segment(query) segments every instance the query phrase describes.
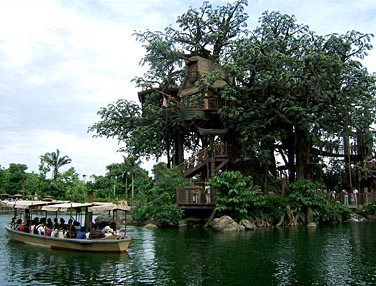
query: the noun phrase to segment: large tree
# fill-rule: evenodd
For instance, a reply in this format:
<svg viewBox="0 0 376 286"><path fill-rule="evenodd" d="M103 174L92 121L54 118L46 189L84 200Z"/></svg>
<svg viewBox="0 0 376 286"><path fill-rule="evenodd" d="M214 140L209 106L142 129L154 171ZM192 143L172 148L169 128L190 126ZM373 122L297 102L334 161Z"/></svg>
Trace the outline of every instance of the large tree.
<svg viewBox="0 0 376 286"><path fill-rule="evenodd" d="M139 157L141 156L159 158L163 155L167 155L168 165L181 163L183 157L181 148L193 151L196 147L196 136L181 126L179 119L178 101L170 100L168 106L162 106L162 100L163 96L174 99L171 95L171 90L176 90L183 80L185 67L185 60L192 56L197 55L219 62L221 55L234 39L242 34L242 28L246 27L246 21L248 17L244 12L244 8L247 4L247 0L241 0L234 3L214 8L207 0L199 9L191 8L177 19L178 28L168 27L163 32L143 31L135 32L136 39L142 43L146 51L141 63L149 67L148 71L141 77L135 77L134 81L138 87L150 91L143 111L136 103L125 100L120 100L99 110L101 120L89 128L89 132L94 132L98 136L112 137L124 142L125 146L122 150L133 156Z"/></svg>
<svg viewBox="0 0 376 286"><path fill-rule="evenodd" d="M143 112L134 104L123 100L100 111L101 121L93 125L90 130L101 136L113 136L126 143L126 151L138 155L159 155L177 152L175 143L182 139L185 150L194 149L194 138L179 122L177 103L171 100L166 110L162 108L161 95L169 97L168 91L181 84L183 78L184 61L191 56L198 55L222 65L226 73L226 88L217 91L224 104L219 111L224 125L229 131L229 142L236 147L237 166L246 172L254 174L256 183L259 178L277 174L278 159L282 160L291 180L316 177L325 156L338 158L351 164L359 160L369 159L372 154L372 141L371 125L375 120L375 77L369 74L360 62L371 48L370 40L372 35L351 31L345 34L317 35L305 25L298 23L294 16L284 15L278 12L264 12L260 19L260 25L251 31L246 28L247 14L243 11L248 1L240 0L233 3L214 8L206 0L199 9L191 8L177 19L177 28L170 26L162 32L135 32L137 39L143 43L146 50L142 63L150 68L144 76L135 78L136 84L144 89L154 90L153 97ZM197 86L206 85L223 76L217 73L207 75L208 82L198 81ZM355 156L344 151L355 143L359 146Z"/></svg>
<svg viewBox="0 0 376 286"><path fill-rule="evenodd" d="M344 147L343 135L352 136L352 140L356 140L358 131L367 138L364 146L373 146L369 131L374 120L375 92L375 77L369 74L356 59L365 57L370 48L370 35L352 31L342 35L333 34L325 36L318 36L305 25L297 24L295 17L282 14L278 12L265 12L260 19L261 26L257 27L248 37L239 40L227 55L224 65L233 80L222 94L228 103L222 110L222 115L234 133L234 140L241 148L239 158L250 159L256 169L267 169L275 173L275 152L278 151L288 170L291 180L314 177L312 166L319 163L317 155L335 156L339 153L333 152L329 148L338 150ZM368 149L366 155L363 151L362 160L369 159L371 154Z"/></svg>

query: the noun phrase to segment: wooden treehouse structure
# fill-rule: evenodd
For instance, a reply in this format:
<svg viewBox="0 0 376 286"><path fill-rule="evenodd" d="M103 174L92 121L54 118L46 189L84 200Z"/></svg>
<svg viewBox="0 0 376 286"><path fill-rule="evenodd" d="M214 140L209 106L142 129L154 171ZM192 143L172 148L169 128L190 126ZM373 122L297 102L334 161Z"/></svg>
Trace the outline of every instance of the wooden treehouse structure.
<svg viewBox="0 0 376 286"><path fill-rule="evenodd" d="M184 143L182 139L176 140L174 148L173 160L173 164L180 167L184 176L188 182L188 186L183 190L177 190L177 203L179 207L185 210L213 210L216 202L216 191L211 188L209 196L205 190L205 184L208 179L215 176L219 172L231 167L232 159L233 161L231 147L227 142L227 130L224 126L218 112L223 103L219 99L218 91L226 85L225 81L220 79L208 84L207 76L214 72L219 73L223 79L225 75L219 65L208 59L197 56L193 56L186 60L185 75L180 87L172 87L167 90L146 90L138 93L139 99L143 107L146 102L146 96L152 92L160 92L161 101L166 99L174 102L174 106L178 108L176 113L166 114L166 120L172 120L178 118L181 128L186 133L194 134L197 139L199 148L196 152L189 154L184 153ZM197 83L205 83L202 85Z"/></svg>
<svg viewBox="0 0 376 286"><path fill-rule="evenodd" d="M231 165L232 157L231 147L227 142L226 138L227 132L219 115L218 110L222 105L217 92L226 85L226 81L220 79L211 84L207 84L205 88L200 87L197 83L206 81L206 76L210 73L215 72L220 73L221 77L225 77L221 67L210 60L197 56L189 58L186 62L186 68L185 77L177 94L180 102L180 121L182 126L189 132L196 135L200 142L200 148L198 151L188 155L179 165L185 178L189 181L189 185L183 190L177 190L177 203L180 208L187 210L202 210L206 209L213 210L216 202L216 194L215 190L211 189L209 195L205 188L206 182L209 178L214 177L217 173L226 169Z"/></svg>

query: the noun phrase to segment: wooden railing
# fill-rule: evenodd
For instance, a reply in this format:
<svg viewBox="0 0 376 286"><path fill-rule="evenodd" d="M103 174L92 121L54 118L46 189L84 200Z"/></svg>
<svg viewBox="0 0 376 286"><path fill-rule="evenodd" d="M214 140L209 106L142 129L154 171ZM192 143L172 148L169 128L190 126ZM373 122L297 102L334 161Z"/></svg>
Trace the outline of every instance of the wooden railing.
<svg viewBox="0 0 376 286"><path fill-rule="evenodd" d="M177 203L179 205L184 205L201 206L212 205L216 203L216 194L215 190L210 190L210 194L206 194L204 190L204 187L199 185L194 185L192 186L187 186L186 188L179 190L176 191Z"/></svg>
<svg viewBox="0 0 376 286"><path fill-rule="evenodd" d="M196 95L192 95L190 96L185 96L182 100L182 107L185 109L192 109L211 110L215 110L219 108L218 98L216 97L212 97Z"/></svg>
<svg viewBox="0 0 376 286"><path fill-rule="evenodd" d="M223 142L222 143L214 144L213 148L207 147L203 149L197 153L193 154L189 158L184 160L184 162L179 165L179 168L184 171L191 169L197 166L199 163L207 163L210 153L213 158L228 157L229 155L229 145Z"/></svg>

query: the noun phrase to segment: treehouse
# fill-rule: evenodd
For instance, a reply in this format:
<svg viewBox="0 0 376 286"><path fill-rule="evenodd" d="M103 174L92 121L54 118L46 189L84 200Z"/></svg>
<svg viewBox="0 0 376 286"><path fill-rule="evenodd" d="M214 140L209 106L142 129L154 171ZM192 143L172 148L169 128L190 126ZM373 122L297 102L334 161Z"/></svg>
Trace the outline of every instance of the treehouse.
<svg viewBox="0 0 376 286"><path fill-rule="evenodd" d="M224 72L219 65L210 60L197 56L193 56L186 61L186 65L185 76L177 95L180 101L180 120L182 125L189 131L197 135L201 143L201 150L192 154L187 158L180 165L184 175L191 183L183 190L177 190L177 202L180 207L185 210L194 209L202 209L206 208L213 209L215 205L215 190L211 191L209 196L204 194L205 186L205 182L222 170L226 169L232 160L231 146L227 144L226 139L227 131L219 115L218 110L222 105L219 96L219 91L224 88L226 84ZM212 80L213 76L221 75L214 80Z"/></svg>
<svg viewBox="0 0 376 286"><path fill-rule="evenodd" d="M224 79L224 74L219 65L215 64L213 61L197 56L189 58L186 62L186 66L185 77L178 92L178 96L180 100L181 113L180 114L182 122L188 128L193 122L202 125L210 125L216 128L222 124L217 115L218 108L220 107L220 103L218 99L218 91L226 85L226 82L222 79L216 80L210 85L209 80L210 75L214 73L219 73Z"/></svg>
<svg viewBox="0 0 376 286"><path fill-rule="evenodd" d="M233 160L231 147L226 140L228 131L223 124L218 111L223 105L218 94L226 85L225 74L219 65L208 59L196 55L186 60L185 74L180 87L170 87L166 89L150 89L139 92L138 97L143 109L149 103L168 107L164 116L166 121L178 120L184 134L190 133L197 138L200 148L198 152L190 154L188 158L184 158L184 136L175 138L173 148L174 152L172 162L180 167L184 176L190 183L185 189L177 191L177 203L182 209L189 210L195 209L206 210L213 210L215 205L215 190L211 190L210 195L205 194L205 182L219 172L230 168Z"/></svg>

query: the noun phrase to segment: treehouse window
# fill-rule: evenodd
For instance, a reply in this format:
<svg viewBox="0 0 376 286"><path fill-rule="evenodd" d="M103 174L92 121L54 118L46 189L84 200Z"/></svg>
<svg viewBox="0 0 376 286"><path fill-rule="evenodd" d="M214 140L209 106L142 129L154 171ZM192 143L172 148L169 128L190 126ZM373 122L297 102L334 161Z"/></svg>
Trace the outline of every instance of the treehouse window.
<svg viewBox="0 0 376 286"><path fill-rule="evenodd" d="M197 64L194 64L190 66L188 72L188 77L189 83L193 84L197 81L198 77L198 73Z"/></svg>

